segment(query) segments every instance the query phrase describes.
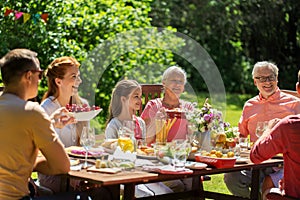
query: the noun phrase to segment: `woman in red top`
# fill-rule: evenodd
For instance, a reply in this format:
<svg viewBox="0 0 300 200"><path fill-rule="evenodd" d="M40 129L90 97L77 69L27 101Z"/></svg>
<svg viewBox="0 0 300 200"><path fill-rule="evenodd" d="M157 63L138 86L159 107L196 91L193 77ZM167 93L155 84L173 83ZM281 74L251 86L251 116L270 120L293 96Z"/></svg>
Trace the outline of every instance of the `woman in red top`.
<svg viewBox="0 0 300 200"><path fill-rule="evenodd" d="M155 142L155 117L158 112L163 112L166 110L178 109L179 111L182 109L186 110L193 107L190 102L186 102L180 99L180 97L183 92L185 88L186 78L186 74L184 70L176 66L170 66L163 74L162 79L162 83L164 87L164 94L163 98L158 98L148 101L141 115L144 120L146 124L147 130L146 140L148 144ZM178 118L170 130L167 137L167 143L175 139L185 139L187 132L187 120L183 118Z"/></svg>

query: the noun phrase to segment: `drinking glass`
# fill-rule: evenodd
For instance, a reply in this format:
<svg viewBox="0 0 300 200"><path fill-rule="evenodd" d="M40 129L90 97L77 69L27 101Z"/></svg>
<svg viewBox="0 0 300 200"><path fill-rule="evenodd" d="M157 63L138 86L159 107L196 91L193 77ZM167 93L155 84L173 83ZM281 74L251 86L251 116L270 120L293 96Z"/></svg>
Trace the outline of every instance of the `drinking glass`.
<svg viewBox="0 0 300 200"><path fill-rule="evenodd" d="M80 139L80 143L84 148L86 152L85 155L85 162L84 166L85 168L89 165L87 165L87 160L88 152L89 148L95 145L95 132L94 128L90 127L83 127L82 133Z"/></svg>
<svg viewBox="0 0 300 200"><path fill-rule="evenodd" d="M156 118L155 120L156 136L156 143L159 144L165 145L167 141L167 135L166 124L166 120L164 119Z"/></svg>
<svg viewBox="0 0 300 200"><path fill-rule="evenodd" d="M71 134L72 142L75 143L77 138L76 125L77 124L72 124L70 125L71 129Z"/></svg>
<svg viewBox="0 0 300 200"><path fill-rule="evenodd" d="M246 137L241 137L240 136L239 141L240 152L247 152L248 150L248 138Z"/></svg>
<svg viewBox="0 0 300 200"><path fill-rule="evenodd" d="M188 140L178 139L177 139L172 142L174 142L173 159L173 164L176 170L177 169L183 169L185 168L185 164L189 154L191 151L191 145Z"/></svg>
<svg viewBox="0 0 300 200"><path fill-rule="evenodd" d="M267 121L263 121L261 122L257 122L256 131L256 135L258 138L261 137L264 132L267 128L268 127L268 123Z"/></svg>
<svg viewBox="0 0 300 200"><path fill-rule="evenodd" d="M130 137L134 136L135 128L135 122L132 120L124 120L122 124L123 125L122 128L122 135L124 136L128 136Z"/></svg>

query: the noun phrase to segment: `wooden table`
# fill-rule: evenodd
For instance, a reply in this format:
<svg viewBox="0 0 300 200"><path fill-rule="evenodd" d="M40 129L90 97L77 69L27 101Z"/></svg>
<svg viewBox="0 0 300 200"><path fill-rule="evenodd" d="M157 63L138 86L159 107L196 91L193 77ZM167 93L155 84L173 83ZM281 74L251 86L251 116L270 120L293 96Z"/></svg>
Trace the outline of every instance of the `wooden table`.
<svg viewBox="0 0 300 200"><path fill-rule="evenodd" d="M193 181L192 190L179 193L173 193L167 194L148 197L143 197L143 199L177 199L183 197L191 196L194 199L203 199L207 198L216 199L244 199L246 198L235 197L235 196L212 192L208 191L204 191L203 186L200 176L226 173L252 169L252 176L251 195L250 199L258 199L259 195L259 176L260 170L270 167L277 167L283 165L283 159L271 159L259 164L254 164L250 162L246 164L237 164L231 168L209 168L198 170L194 170L193 174L177 174L175 175L151 173L138 170L130 171L125 171L115 174L109 174L90 172L85 171L87 170L75 171L70 171L67 176L68 178L72 178L85 180L96 183L108 188L111 192L113 199L120 199L120 185L123 184L124 186L124 193L123 200L131 199L135 199L135 185L144 183L159 182L163 181L181 179L191 177Z"/></svg>

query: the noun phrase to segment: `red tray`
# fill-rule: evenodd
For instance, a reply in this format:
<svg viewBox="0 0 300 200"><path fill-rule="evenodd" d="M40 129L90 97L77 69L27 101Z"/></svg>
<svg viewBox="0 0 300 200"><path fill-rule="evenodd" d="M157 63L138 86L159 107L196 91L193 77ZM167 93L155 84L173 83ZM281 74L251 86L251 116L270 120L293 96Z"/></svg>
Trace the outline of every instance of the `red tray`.
<svg viewBox="0 0 300 200"><path fill-rule="evenodd" d="M235 165L236 159L235 157L231 158L216 158L207 156L203 156L200 154L195 154L195 160L198 162L202 162L208 164L208 165L213 166L217 168L229 168L234 166Z"/></svg>

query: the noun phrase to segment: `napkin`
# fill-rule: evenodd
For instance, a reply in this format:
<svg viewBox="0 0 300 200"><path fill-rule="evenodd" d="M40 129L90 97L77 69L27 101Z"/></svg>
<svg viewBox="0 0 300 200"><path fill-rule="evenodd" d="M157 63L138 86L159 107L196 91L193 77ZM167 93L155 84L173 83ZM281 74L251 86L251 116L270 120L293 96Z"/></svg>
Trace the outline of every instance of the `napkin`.
<svg viewBox="0 0 300 200"><path fill-rule="evenodd" d="M81 155L85 155L86 151L81 149L75 149L71 150L71 153L74 154ZM96 156L101 155L104 153L101 151L96 152L90 151L88 151L88 155L92 156Z"/></svg>
<svg viewBox="0 0 300 200"><path fill-rule="evenodd" d="M119 148L121 147L117 147L113 155L112 154L112 159L121 160L127 160L133 162L135 162L136 158L136 154L134 153L128 152L130 151L124 152Z"/></svg>
<svg viewBox="0 0 300 200"><path fill-rule="evenodd" d="M136 159L135 164L136 167L145 166L145 165L150 166L156 165L152 162L152 161L144 159Z"/></svg>
<svg viewBox="0 0 300 200"><path fill-rule="evenodd" d="M193 173L193 171L189 169L185 168L175 169L174 166L168 165L165 165L161 166L143 166L143 170L148 171L157 172L163 174L189 174Z"/></svg>

